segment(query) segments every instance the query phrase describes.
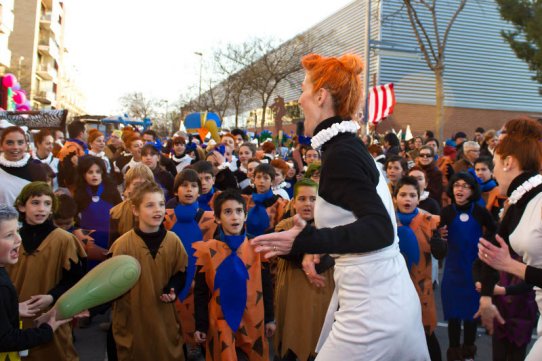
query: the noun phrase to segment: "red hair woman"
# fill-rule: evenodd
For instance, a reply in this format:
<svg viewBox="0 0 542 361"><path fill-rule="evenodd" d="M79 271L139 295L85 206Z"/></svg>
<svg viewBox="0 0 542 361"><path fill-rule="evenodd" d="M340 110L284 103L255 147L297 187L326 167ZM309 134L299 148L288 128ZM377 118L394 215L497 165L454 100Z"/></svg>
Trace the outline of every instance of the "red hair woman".
<svg viewBox="0 0 542 361"><path fill-rule="evenodd" d="M363 69L361 60L357 55L347 54L337 58L313 54L303 57L302 64L306 72L299 101L305 115L305 132L313 134L312 147L322 151L322 163L319 188L315 209L315 228L296 216L294 227L288 231L260 236L252 241L257 251L265 253L267 257L289 254L305 254L303 262L305 273L311 282L321 285L324 279L315 271L318 255L333 254L335 258L334 280L336 285L320 337L317 360L353 360L368 359L429 360L422 322L420 303L399 250L393 203L384 178L377 169L375 162L357 135L359 127L352 117L358 112L362 98L362 83L360 75Z"/></svg>

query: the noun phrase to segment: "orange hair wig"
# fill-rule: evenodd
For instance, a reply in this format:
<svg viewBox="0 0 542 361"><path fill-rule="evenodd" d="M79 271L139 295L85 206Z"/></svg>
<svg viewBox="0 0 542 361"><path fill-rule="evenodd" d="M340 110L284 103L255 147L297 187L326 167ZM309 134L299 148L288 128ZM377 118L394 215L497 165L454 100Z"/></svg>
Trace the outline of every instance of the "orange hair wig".
<svg viewBox="0 0 542 361"><path fill-rule="evenodd" d="M362 95L362 80L360 75L363 70L363 63L360 57L354 54L346 54L339 57L326 57L315 54L308 54L302 58L301 62L303 67L309 76L313 86L313 91L317 91L322 88L326 89L332 96L334 109L335 113L344 119L352 119L353 115L358 111Z"/></svg>

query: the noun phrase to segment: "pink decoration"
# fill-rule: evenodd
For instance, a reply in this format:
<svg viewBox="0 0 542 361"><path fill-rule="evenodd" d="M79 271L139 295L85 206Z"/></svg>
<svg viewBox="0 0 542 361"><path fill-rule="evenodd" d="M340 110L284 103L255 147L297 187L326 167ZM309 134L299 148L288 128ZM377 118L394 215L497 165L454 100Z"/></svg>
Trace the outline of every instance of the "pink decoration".
<svg viewBox="0 0 542 361"><path fill-rule="evenodd" d="M3 76L3 86L10 88L17 84L17 80L15 76L12 74L8 73Z"/></svg>
<svg viewBox="0 0 542 361"><path fill-rule="evenodd" d="M25 94L23 91L15 90L13 94L13 101L18 105L23 105L26 101L27 99Z"/></svg>

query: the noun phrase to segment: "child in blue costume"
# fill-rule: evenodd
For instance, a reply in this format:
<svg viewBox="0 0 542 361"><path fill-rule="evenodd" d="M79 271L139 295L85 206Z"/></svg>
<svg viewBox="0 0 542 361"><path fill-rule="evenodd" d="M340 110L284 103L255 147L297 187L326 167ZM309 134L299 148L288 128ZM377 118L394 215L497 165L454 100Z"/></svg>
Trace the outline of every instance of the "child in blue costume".
<svg viewBox="0 0 542 361"><path fill-rule="evenodd" d="M442 209L440 227L447 226L448 232L448 253L444 269L441 294L444 316L448 323L448 333L449 339L448 360L454 360L473 359L476 352L475 340L476 334L476 322L473 318L479 307L479 295L476 290L472 270L474 261L478 258L478 243L480 237L493 237L496 231L496 227L489 212L477 203L480 197L480 189L478 183L471 174L463 172L452 175L447 193L453 203ZM462 348L460 344L461 322L463 322L464 330L464 338Z"/></svg>
<svg viewBox="0 0 542 361"><path fill-rule="evenodd" d="M201 190L200 194L198 198L199 207L205 211L211 211L211 200L215 192L214 186L215 178L214 168L210 162L201 160L193 164L192 167L197 173L201 183Z"/></svg>
<svg viewBox="0 0 542 361"><path fill-rule="evenodd" d="M214 221L214 215L212 211L205 211L198 207L198 199L201 189L201 182L197 173L191 169L185 169L175 177L174 189L177 197L171 199L166 205L165 227L175 233L181 240L188 255L188 263L186 271L186 281L178 296L176 306L181 322L182 333L189 358L201 354L199 345L195 341L193 336L195 331L193 282L196 269L193 243L211 238L216 230L216 225Z"/></svg>
<svg viewBox="0 0 542 361"><path fill-rule="evenodd" d="M249 203L249 210L246 223L247 227L247 233L251 236L257 236L262 234L269 230L273 230L275 226L282 218L287 201L279 196L274 194L271 187L276 175L274 167L269 164L263 164L258 165L254 172L254 179L255 191L251 196Z"/></svg>
<svg viewBox="0 0 542 361"><path fill-rule="evenodd" d="M111 208L121 202L122 200L117 188L107 175L105 165L102 159L94 156L87 155L80 158L78 162L77 171L78 176L76 190L74 197L78 207L79 219L79 227L85 230L93 230L91 236L94 240L95 245L107 251L109 242L110 217L109 214ZM88 259L88 270L90 270L106 258L105 253L103 259Z"/></svg>

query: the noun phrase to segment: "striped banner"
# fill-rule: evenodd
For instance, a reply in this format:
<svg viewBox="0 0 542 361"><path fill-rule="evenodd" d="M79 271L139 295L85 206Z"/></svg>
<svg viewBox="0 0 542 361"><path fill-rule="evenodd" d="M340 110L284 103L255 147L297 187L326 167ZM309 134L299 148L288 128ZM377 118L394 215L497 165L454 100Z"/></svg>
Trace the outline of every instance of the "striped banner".
<svg viewBox="0 0 542 361"><path fill-rule="evenodd" d="M388 84L372 87L369 91L369 102L368 121L376 125L393 113L394 108L396 101L393 82Z"/></svg>

